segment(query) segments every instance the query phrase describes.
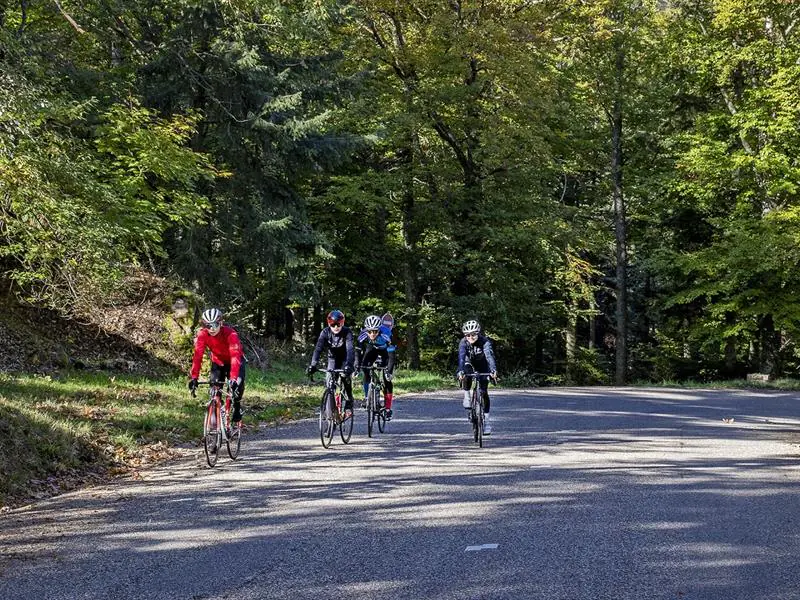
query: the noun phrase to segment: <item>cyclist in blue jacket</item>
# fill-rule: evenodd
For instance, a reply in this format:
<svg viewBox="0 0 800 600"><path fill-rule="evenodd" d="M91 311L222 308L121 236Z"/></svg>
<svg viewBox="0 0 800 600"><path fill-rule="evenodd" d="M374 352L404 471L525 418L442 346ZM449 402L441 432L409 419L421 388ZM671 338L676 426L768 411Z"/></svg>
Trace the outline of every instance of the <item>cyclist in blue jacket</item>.
<svg viewBox="0 0 800 600"><path fill-rule="evenodd" d="M328 313L327 318L328 327L324 328L319 335L310 363L306 371L311 376L317 369L317 364L323 349L328 349L328 369L344 369L345 375L342 380L346 396L344 409L347 416L348 411L352 415L353 403L353 398L351 376L354 371L354 347L352 330L344 325L345 317L343 312L335 309Z"/></svg>
<svg viewBox="0 0 800 600"><path fill-rule="evenodd" d="M477 378L481 389L484 393L485 405L484 435L490 435L492 430L490 422L490 402L488 394L489 377L496 381L497 368L491 340L481 332L481 326L477 320L468 320L463 324L462 329L464 336L459 345L458 356L458 368L457 377L464 390L462 406L466 409L470 409L470 392L475 377L465 378L465 374L476 373L491 373L491 377L481 376Z"/></svg>
<svg viewBox="0 0 800 600"><path fill-rule="evenodd" d="M382 323L381 316L371 315L365 319L363 328L357 340L355 352L355 371L372 366L380 357L382 365L386 367L383 374L385 405L384 409L387 421L392 419L393 386L392 381L395 362L395 348L391 338L391 329ZM363 386L365 399L368 392L370 378L368 370L363 369Z"/></svg>

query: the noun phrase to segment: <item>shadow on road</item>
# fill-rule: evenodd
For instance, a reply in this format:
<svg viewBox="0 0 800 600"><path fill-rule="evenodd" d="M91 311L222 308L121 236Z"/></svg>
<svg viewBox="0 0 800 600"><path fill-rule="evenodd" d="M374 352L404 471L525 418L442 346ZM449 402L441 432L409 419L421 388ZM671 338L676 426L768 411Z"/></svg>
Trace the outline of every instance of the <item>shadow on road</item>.
<svg viewBox="0 0 800 600"><path fill-rule="evenodd" d="M56 498L9 514L1 519L3 551L0 597L42 598L63 580L82 587L85 598L206 598L227 597L232 580L241 598L609 598L752 598L751 590L763 590L763 598L795 598L798 555L798 396L784 393L600 388L494 392L495 432L482 450L471 443L467 421L454 393L402 399L386 434L367 439L361 412L351 445L321 449L313 420L274 430L264 439L247 439L241 461L222 460L214 471L187 462L153 472L147 479ZM116 575L100 585L89 574L100 569ZM224 564L225 577L213 577L209 570ZM484 544L498 544L497 549L466 550ZM147 582L158 581L158 590L148 588Z"/></svg>

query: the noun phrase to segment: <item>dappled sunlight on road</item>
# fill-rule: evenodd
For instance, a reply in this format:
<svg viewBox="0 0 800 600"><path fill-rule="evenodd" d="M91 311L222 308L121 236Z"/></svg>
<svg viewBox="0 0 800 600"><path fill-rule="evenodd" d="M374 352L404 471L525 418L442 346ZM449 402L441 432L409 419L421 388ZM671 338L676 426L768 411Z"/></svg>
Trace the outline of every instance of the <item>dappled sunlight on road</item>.
<svg viewBox="0 0 800 600"><path fill-rule="evenodd" d="M493 391L493 433L482 449L475 446L459 399L446 394L401 398L386 433L367 438L363 411L357 411L353 441L345 446L337 436L330 450L320 447L315 419L246 436L241 459L234 462L223 456L215 470L204 466L200 449L196 458L142 473L142 478L57 497L11 513L4 520L3 542L16 550L0 563L28 584L66 572L80 573L98 559L123 573L133 556L150 557L137 568L178 570L184 585L163 597L221 597L226 590L207 578L202 568L224 550L237 558L229 567L242 582L238 594L261 599L260 581L281 577L280 598L351 597L375 599L413 598L428 584L431 598L478 597L487 582L510 597L571 597L590 589L604 591L606 598L625 585L626 598L652 597L652 587L702 577L693 590L714 590L723 597L746 580L763 581L762 571L775 573L772 597L781 597L789 566L796 565L798 537L784 523L793 518L800 478L800 456L791 436L800 430L796 397L773 394L758 398L701 391L596 389ZM329 559L342 550L359 568L332 571ZM453 579L454 593L436 591L446 570ZM362 561L363 556L390 556L387 567ZM496 543L496 551L465 553L465 548Z"/></svg>

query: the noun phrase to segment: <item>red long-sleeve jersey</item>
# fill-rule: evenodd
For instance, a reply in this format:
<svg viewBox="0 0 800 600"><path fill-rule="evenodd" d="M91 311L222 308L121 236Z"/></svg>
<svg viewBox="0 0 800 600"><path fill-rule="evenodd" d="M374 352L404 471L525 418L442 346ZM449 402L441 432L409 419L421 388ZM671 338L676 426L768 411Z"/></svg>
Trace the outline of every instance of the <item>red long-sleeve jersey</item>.
<svg viewBox="0 0 800 600"><path fill-rule="evenodd" d="M204 353L206 348L210 350L212 362L221 366L230 365L230 378L234 380L238 378L243 358L243 351L239 337L235 330L224 324L216 336L211 336L206 328L199 330L195 340L195 347L191 371L191 378L198 378L200 373Z"/></svg>

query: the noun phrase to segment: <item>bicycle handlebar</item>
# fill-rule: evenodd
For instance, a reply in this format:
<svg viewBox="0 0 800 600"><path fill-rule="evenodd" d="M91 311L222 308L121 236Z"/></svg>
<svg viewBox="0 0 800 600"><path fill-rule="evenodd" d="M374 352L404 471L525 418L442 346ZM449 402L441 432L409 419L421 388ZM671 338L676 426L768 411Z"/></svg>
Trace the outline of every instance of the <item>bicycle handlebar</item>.
<svg viewBox="0 0 800 600"><path fill-rule="evenodd" d="M469 378L488 377L491 382L497 385L498 377L490 373L467 373L463 374L463 379Z"/></svg>
<svg viewBox="0 0 800 600"><path fill-rule="evenodd" d="M197 381L197 386L206 385L212 386L213 385L218 385L221 387L223 387L229 383L226 381L215 381L208 380L204 381ZM196 398L196 388L191 391L192 398Z"/></svg>
<svg viewBox="0 0 800 600"><path fill-rule="evenodd" d="M334 373L345 374L347 370L343 369L318 369L319 372L330 373ZM308 374L308 376L309 380L313 382L314 381L313 377L314 373L313 372Z"/></svg>

